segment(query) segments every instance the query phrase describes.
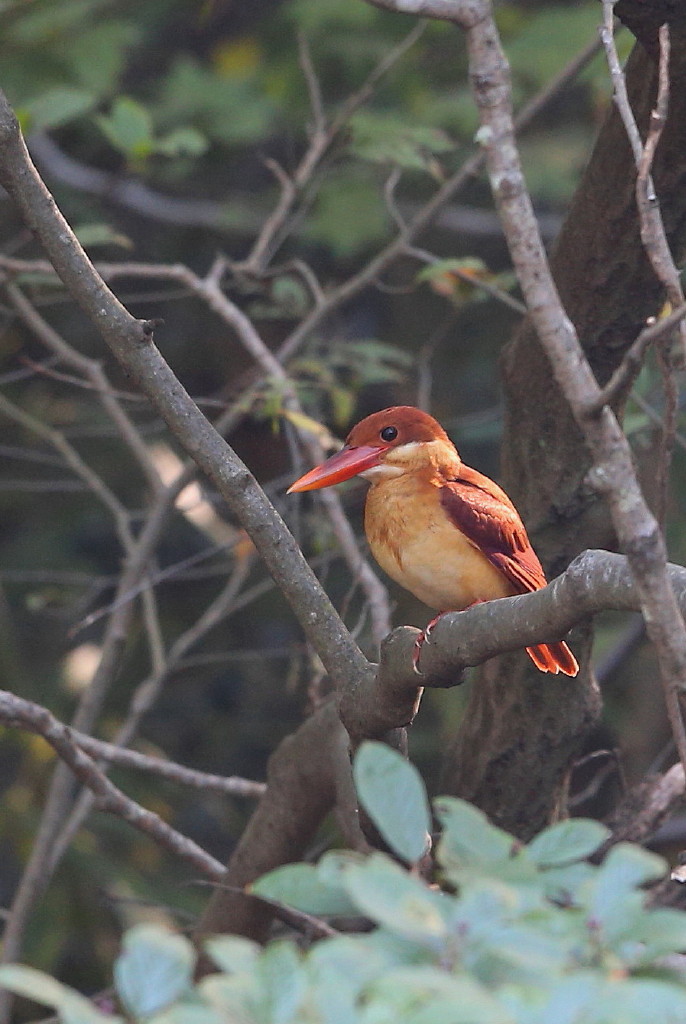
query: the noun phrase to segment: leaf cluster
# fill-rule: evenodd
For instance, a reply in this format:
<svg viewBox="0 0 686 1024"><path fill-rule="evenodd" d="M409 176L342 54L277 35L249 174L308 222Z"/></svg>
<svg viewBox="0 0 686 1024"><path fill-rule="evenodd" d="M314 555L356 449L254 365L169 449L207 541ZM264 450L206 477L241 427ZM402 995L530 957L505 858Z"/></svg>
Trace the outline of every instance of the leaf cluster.
<svg viewBox="0 0 686 1024"><path fill-rule="evenodd" d="M431 819L426 791L416 769L382 744L369 743L362 746L353 768L360 801L403 864L384 853L328 852L317 865L289 865L271 872L252 887L253 894L331 919L365 916L376 926L370 933L332 935L303 953L290 939L274 942L265 949L241 937L225 936L210 939L205 949L218 969L194 986L195 951L188 940L154 925L139 925L128 932L114 970L114 988L128 1018L162 1024L216 1024L227 1020L258 1024L373 1024L401 1020L406 1024L644 1024L686 1021L686 979L664 959L686 948L686 913L646 907L642 886L664 875L665 862L630 843L615 846L599 867L585 861L609 835L603 825L584 819L559 822L524 847L466 802L442 796L433 805L442 830L436 847L437 879L431 882L421 877L417 866L426 853ZM13 965L0 968L0 981L9 988L56 1008L64 1024L121 1024L78 994L31 968Z"/></svg>
<svg viewBox="0 0 686 1024"><path fill-rule="evenodd" d="M159 189L173 186L191 194L230 195L219 227L226 232L255 221L272 203L274 182L261 165L266 153L290 168L307 142L302 126L313 116L297 54L296 35L306 39L327 119L331 119L406 31L406 24L368 6L340 0L301 0L278 7L266 18L246 13L242 29L227 31L220 17L215 32L206 27L203 4L189 5L183 12L173 0L135 7L122 0L70 0L57 6L49 0L35 0L33 4L9 3L0 14L4 45L3 83L26 133L66 131L71 154L78 159L131 171ZM392 227L379 193L390 167L404 171L404 189L419 196L454 168L461 146L470 144L477 124L468 88L454 89L464 57L447 25L432 24L422 39L381 81L336 140L324 171L307 191L307 217L297 231L308 244L323 245L334 257L350 259L387 236ZM522 99L548 79L595 32L596 14L588 3L562 11L546 6L534 15L515 4L505 4L499 14L511 47L515 80ZM542 192L561 193L560 174L546 173L559 139L536 159ZM564 164L574 166L588 135L587 124L567 142Z"/></svg>

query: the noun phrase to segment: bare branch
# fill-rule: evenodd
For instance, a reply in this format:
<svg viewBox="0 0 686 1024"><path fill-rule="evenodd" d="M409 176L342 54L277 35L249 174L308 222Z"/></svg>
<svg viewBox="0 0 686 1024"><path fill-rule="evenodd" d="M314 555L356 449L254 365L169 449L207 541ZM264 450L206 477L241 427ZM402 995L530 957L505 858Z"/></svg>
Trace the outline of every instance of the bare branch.
<svg viewBox="0 0 686 1024"><path fill-rule="evenodd" d="M293 608L303 628L323 656L333 678L341 682L366 671L366 660L353 642L281 520L249 472L185 392L154 345L150 325L133 318L101 279L57 208L29 159L16 119L3 96L0 106L0 179L43 244L60 277L122 365L136 379L186 450L210 477L243 524Z"/></svg>
<svg viewBox="0 0 686 1024"><path fill-rule="evenodd" d="M686 317L686 304L681 304L665 317L648 324L636 338L609 380L599 393L595 403L589 406L589 412L600 411L604 405L613 405L628 392L642 367L646 353L651 345L665 336Z"/></svg>
<svg viewBox="0 0 686 1024"><path fill-rule="evenodd" d="M666 122L669 100L670 78L669 72L670 52L670 26L666 23L659 28L658 94L652 111L645 144L641 143L639 132L628 98L624 76L620 69L613 36L613 3L609 0L603 0L604 20L602 36L615 87L615 100L631 143L637 167L636 198L643 247L656 276L663 286L668 300L677 309L684 305L684 295L679 274L671 254L652 176L652 168L656 150ZM676 327L680 343L677 351L672 344L672 338L668 335L657 351L664 384L666 406L659 447L656 477L658 498L656 515L659 523L664 524L668 493L668 475L677 427L678 389L673 370L686 366L686 324L681 319Z"/></svg>
<svg viewBox="0 0 686 1024"><path fill-rule="evenodd" d="M127 371L146 392L186 450L209 475L254 540L275 579L296 612L302 626L338 685L352 684L369 670L367 661L352 640L283 523L248 471L187 395L152 342L153 325L133 318L97 274L33 167L13 113L2 96L0 103L0 179L17 203L25 219L44 246L60 277ZM59 767L52 781L49 797L33 851L20 885L4 937L3 958L16 959L29 912L50 878L45 866L70 803L71 782ZM98 673L84 696L74 726L86 732L92 727L125 641L132 606L126 604L115 610L109 623ZM171 506L161 500L152 510L131 559L131 570L123 574L118 592L126 593L145 575L149 541L157 536Z"/></svg>
<svg viewBox="0 0 686 1024"><path fill-rule="evenodd" d="M613 813L608 823L614 833L609 844L613 845L621 841L641 843L647 840L669 816L677 803L683 800L685 784L683 766L677 762L663 776L648 776L629 792Z"/></svg>
<svg viewBox="0 0 686 1024"><path fill-rule="evenodd" d="M167 654L162 653L149 677L137 686L130 702L129 710L111 745L114 749L126 747L136 735L142 718L151 709L161 692L165 682L189 649L196 644L226 616L234 606L242 586L247 578L252 561L252 552L236 558L234 568L222 590L192 625L177 638ZM53 844L48 863L51 871L55 870L75 834L93 805L93 794L84 791L76 802L70 815Z"/></svg>
<svg viewBox="0 0 686 1024"><path fill-rule="evenodd" d="M161 492L162 483L139 433L119 402L100 364L84 356L66 342L41 316L16 285L7 282L5 292L10 302L26 326L63 362L73 367L86 377L96 392L105 410L115 424L121 436L141 468L154 494Z"/></svg>
<svg viewBox="0 0 686 1024"><path fill-rule="evenodd" d="M225 873L223 865L203 850L192 840L182 835L165 823L156 813L146 810L119 790L98 768L94 761L75 743L69 728L54 718L48 710L17 697L5 691L0 691L0 717L10 727L28 729L44 737L77 778L93 792L97 799L99 809L115 814L152 838L162 847L214 880L222 880Z"/></svg>
<svg viewBox="0 0 686 1024"><path fill-rule="evenodd" d="M124 550L130 550L133 539L130 530L129 514L113 492L82 458L60 431L55 430L17 406L4 395L0 393L0 412L51 445L63 458L65 462L110 513L114 521L118 538Z"/></svg>
<svg viewBox="0 0 686 1024"><path fill-rule="evenodd" d="M114 604L103 639L100 661L88 688L83 694L73 721L73 728L86 732L92 729L108 690L118 670L133 614L134 605L130 599L120 600L137 589L146 574L149 560L179 493L194 474L186 470L167 488L151 508L147 519L126 562L118 584ZM12 903L10 916L3 935L3 961L10 962L16 960L20 953L24 934L31 911L50 881L49 862L54 863L55 838L60 833L72 802L72 777L65 765L59 764L51 781L41 820L31 853ZM0 998L0 1017L8 1009Z"/></svg>
<svg viewBox="0 0 686 1024"><path fill-rule="evenodd" d="M665 698L681 761L686 766L686 735L677 706L676 693L686 689L686 629L667 575L665 545L659 526L646 504L636 479L629 445L613 413L606 406L600 415L589 415L588 408L597 402L599 387L577 338L577 334L559 299L526 187L515 141L515 126L512 114L509 69L488 0L411 0L410 4L381 0L376 5L405 12L409 10L451 20L465 29L474 94L481 121L479 139L485 151L490 181L514 264L531 317L554 374L593 455L596 466L595 482L606 498L621 545L629 557L641 597L648 633L655 646Z"/></svg>
<svg viewBox="0 0 686 1024"><path fill-rule="evenodd" d="M272 161L269 167L281 183L281 193L276 206L263 225L249 255L245 260L233 265L234 272L262 275L271 259L288 232L288 221L294 211L296 203L310 182L323 159L354 113L371 95L377 83L416 41L424 30L422 25L413 28L409 34L378 63L360 89L349 97L335 116L327 123L319 85L305 37L301 33L298 38L300 63L307 85L314 118L314 122L309 144L291 177Z"/></svg>
<svg viewBox="0 0 686 1024"><path fill-rule="evenodd" d="M265 373L280 381L284 389L284 406L292 412L303 413L294 386L280 362L268 348L251 322L221 290L217 282L206 279L202 281L189 271L184 275L189 285L223 320L234 328L240 341ZM353 575L358 578L369 600L372 612L372 629L375 640L379 642L390 631L390 607L386 589L369 563L360 552L352 529L343 511L339 496L334 491L326 491L320 497ZM325 453L320 441L313 433L296 426L296 431L305 450L313 463L321 461Z"/></svg>
<svg viewBox="0 0 686 1024"><path fill-rule="evenodd" d="M60 727L66 731L73 743L95 759L153 774L173 782L202 790L212 790L239 797L258 798L264 793L265 784L237 776L222 776L190 769L170 760L123 748L117 744L99 740L85 733L74 730L47 717L46 709L40 705L24 700L4 691L0 691L0 719L43 736L45 727Z"/></svg>

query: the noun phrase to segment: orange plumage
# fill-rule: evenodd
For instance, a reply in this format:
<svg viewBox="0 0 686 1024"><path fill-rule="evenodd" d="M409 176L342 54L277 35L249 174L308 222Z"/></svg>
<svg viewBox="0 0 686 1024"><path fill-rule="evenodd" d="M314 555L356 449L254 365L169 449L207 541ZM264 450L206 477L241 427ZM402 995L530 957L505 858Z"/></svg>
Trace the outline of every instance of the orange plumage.
<svg viewBox="0 0 686 1024"><path fill-rule="evenodd" d="M399 405L368 416L352 429L341 451L299 479L288 492L317 489L361 474L371 483L365 507L365 530L373 556L390 577L438 612L461 610L474 603L539 590L547 580L516 509L504 491L489 478L462 463L459 454L441 426L430 415L411 407ZM562 641L528 647L527 652L540 671L576 676L579 665L566 644Z"/></svg>

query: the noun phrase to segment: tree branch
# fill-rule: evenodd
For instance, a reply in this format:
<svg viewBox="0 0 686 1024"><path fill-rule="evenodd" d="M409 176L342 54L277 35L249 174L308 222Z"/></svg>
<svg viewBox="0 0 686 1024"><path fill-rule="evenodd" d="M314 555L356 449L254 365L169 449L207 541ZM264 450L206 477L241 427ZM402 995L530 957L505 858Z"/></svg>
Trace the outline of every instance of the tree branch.
<svg viewBox="0 0 686 1024"><path fill-rule="evenodd" d="M249 471L198 409L153 343L151 325L133 318L105 284L71 231L32 164L15 117L4 95L0 95L0 180L18 206L26 222L41 241L55 269L78 305L87 315L122 366L141 387L184 448L210 478L244 526L336 684L343 685L367 670L367 661L355 645L281 519Z"/></svg>
<svg viewBox="0 0 686 1024"><path fill-rule="evenodd" d="M600 414L588 410L596 407L600 389L582 349L575 328L559 300L524 179L516 142L512 110L509 68L488 0L369 0L377 6L438 17L455 22L465 30L472 86L481 124L478 137L484 149L492 191L499 210L512 259L540 342L550 361L553 372L592 453L595 465L594 485L605 496L621 546L629 558L646 620L646 628L655 648L672 729L682 763L686 766L686 737L675 694L686 689L686 629L667 575L666 549L659 526L643 498L633 468L630 447L611 409L605 406Z"/></svg>
<svg viewBox="0 0 686 1024"><path fill-rule="evenodd" d="M75 741L68 727L54 718L48 710L4 691L0 691L0 718L11 727L27 729L40 735L49 743L67 766L96 796L99 809L115 814L152 838L166 850L181 858L201 872L216 881L223 879L224 871L222 864L203 850L192 840L182 835L168 825L155 813L147 810L129 798L100 771L94 761Z"/></svg>
<svg viewBox="0 0 686 1024"><path fill-rule="evenodd" d="M350 774L346 735L338 717L335 700L329 699L294 733L283 741L270 758L267 773L267 789L241 838L226 870L224 884L241 889L274 867L301 859L323 819L335 803L338 787L345 784L338 778ZM272 915L271 909L263 904L258 904L231 890L217 889L213 895L197 927L196 940L200 944L207 935L229 932L264 940Z"/></svg>

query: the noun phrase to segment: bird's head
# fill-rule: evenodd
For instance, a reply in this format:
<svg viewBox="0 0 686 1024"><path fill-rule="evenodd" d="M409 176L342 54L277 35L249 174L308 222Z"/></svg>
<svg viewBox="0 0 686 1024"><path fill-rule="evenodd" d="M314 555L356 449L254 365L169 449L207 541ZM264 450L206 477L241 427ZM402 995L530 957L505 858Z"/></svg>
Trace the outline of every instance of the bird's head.
<svg viewBox="0 0 686 1024"><path fill-rule="evenodd" d="M407 473L459 467L459 458L454 446L439 423L427 413L411 406L395 406L370 415L358 423L350 432L342 450L300 478L289 488L288 493L313 490L336 484L358 475L375 482Z"/></svg>

